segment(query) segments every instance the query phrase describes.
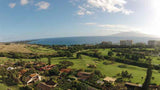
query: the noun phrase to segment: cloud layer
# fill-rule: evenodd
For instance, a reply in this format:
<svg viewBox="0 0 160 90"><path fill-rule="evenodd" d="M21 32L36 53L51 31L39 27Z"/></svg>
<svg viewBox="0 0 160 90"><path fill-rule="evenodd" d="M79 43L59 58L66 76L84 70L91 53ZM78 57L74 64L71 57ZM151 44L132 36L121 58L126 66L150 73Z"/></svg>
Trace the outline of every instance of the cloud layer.
<svg viewBox="0 0 160 90"><path fill-rule="evenodd" d="M86 25L92 25L93 27L93 25L101 29L102 30L107 30L120 32L119 31L125 32L128 31L139 31L142 29L134 27L120 24L99 24L90 22L88 23L83 23Z"/></svg>
<svg viewBox="0 0 160 90"><path fill-rule="evenodd" d="M78 3L82 3L82 4L78 6L79 10L77 13L79 15L89 15L93 14L98 11L106 12L111 13L117 13L119 12L123 14L128 15L134 12L131 10L129 10L125 8L125 4L127 4L126 0L71 0L70 2L75 5L76 1Z"/></svg>

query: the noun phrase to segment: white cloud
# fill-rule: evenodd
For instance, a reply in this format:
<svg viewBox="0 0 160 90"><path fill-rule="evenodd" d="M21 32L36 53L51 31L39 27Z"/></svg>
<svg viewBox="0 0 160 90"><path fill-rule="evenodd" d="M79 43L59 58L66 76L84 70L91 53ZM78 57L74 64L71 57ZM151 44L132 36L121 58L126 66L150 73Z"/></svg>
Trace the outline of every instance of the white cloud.
<svg viewBox="0 0 160 90"><path fill-rule="evenodd" d="M128 15L134 12L131 10L129 10L125 8L125 4L127 4L127 1L125 0L72 0L69 2L76 4L74 3L78 3L82 4L78 6L79 10L77 14L80 15L87 15L85 14L89 15L93 14L93 13L101 10L101 11L105 12L107 11L109 13L117 13L119 12L123 14ZM89 14L85 12L89 11Z"/></svg>
<svg viewBox="0 0 160 90"><path fill-rule="evenodd" d="M98 27L104 28L108 30L112 30L123 31L140 31L142 29L139 28L126 25L116 24L107 24L103 25L98 25Z"/></svg>
<svg viewBox="0 0 160 90"><path fill-rule="evenodd" d="M92 22L88 22L90 23L85 23L85 25L96 25L96 23Z"/></svg>
<svg viewBox="0 0 160 90"><path fill-rule="evenodd" d="M16 5L16 3L10 3L9 6L10 8L14 8Z"/></svg>
<svg viewBox="0 0 160 90"><path fill-rule="evenodd" d="M39 10L45 10L49 8L50 4L50 3L44 1L40 1L42 2L38 2L38 3L34 5L37 6Z"/></svg>
<svg viewBox="0 0 160 90"><path fill-rule="evenodd" d="M74 5L76 5L76 1L77 2L81 0L70 0L68 1Z"/></svg>
<svg viewBox="0 0 160 90"><path fill-rule="evenodd" d="M102 25L104 24L100 25L97 26L101 27L106 28L128 28L128 26L124 25L119 25L107 24Z"/></svg>
<svg viewBox="0 0 160 90"><path fill-rule="evenodd" d="M79 15L90 15L94 13L95 12L90 11L85 8L81 6L77 7L79 8L79 11L76 13Z"/></svg>
<svg viewBox="0 0 160 90"><path fill-rule="evenodd" d="M116 24L104 24L90 23L85 23L85 25L95 25L100 28L100 29L105 30L118 31L116 32L123 31L141 31L141 29L139 28L126 25Z"/></svg>
<svg viewBox="0 0 160 90"><path fill-rule="evenodd" d="M29 3L29 0L22 0L20 1L21 5L25 5Z"/></svg>

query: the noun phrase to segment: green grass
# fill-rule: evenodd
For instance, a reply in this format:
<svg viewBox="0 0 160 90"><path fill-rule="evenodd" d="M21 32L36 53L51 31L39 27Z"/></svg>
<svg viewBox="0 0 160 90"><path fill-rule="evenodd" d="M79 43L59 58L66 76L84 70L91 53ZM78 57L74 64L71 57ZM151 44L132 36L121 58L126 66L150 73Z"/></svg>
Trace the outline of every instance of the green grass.
<svg viewBox="0 0 160 90"><path fill-rule="evenodd" d="M15 90L19 90L18 87L19 86L16 86L10 87L2 83L0 83L0 90L9 90L7 89Z"/></svg>
<svg viewBox="0 0 160 90"><path fill-rule="evenodd" d="M40 46L34 47L29 46L31 47L26 47L34 53L41 54L52 54L57 52L55 50L44 47Z"/></svg>
<svg viewBox="0 0 160 90"><path fill-rule="evenodd" d="M98 50L101 54L105 56L106 55L108 55L108 52L112 49L98 49Z"/></svg>
<svg viewBox="0 0 160 90"><path fill-rule="evenodd" d="M52 61L53 64L57 64L59 61L66 60L71 61L75 64L71 67L69 68L82 69L88 69L87 66L87 64L94 64L98 67L96 69L101 71L104 75L108 76L113 77L118 73L119 73L124 70L127 70L130 74L131 72L134 78L130 80L135 83L143 83L145 79L146 72L146 68L143 68L131 65L127 65L126 64L127 68L121 68L117 66L121 65L125 65L121 63L116 63L109 65L105 65L104 66L103 61L97 61L99 62L95 61L99 59L95 58L92 58L87 56L83 56L83 59L76 59L60 58L53 58ZM156 79L152 80L152 83L155 83L160 84L160 80L159 76L160 78L160 73L158 71L154 70L153 71L153 77ZM143 80L140 78L143 77Z"/></svg>
<svg viewBox="0 0 160 90"><path fill-rule="evenodd" d="M151 60L152 58L152 63L155 64L160 64L160 57L156 56L153 57L152 55Z"/></svg>
<svg viewBox="0 0 160 90"><path fill-rule="evenodd" d="M104 60L99 61L97 58L94 58L86 56L83 55L82 57L83 59L70 58L64 57L57 57L50 59L52 60L52 64L57 64L61 61L65 60L70 61L74 63L74 65L68 68L79 69L90 69L88 68L87 68L87 64L94 64L98 67L96 69L101 71L104 75L112 77L116 76L116 74L120 73L122 71L127 70L130 74L131 72L134 78L130 80L134 83L143 83L145 79L146 72L146 68L143 68L131 65L128 65L120 63L116 63L108 65L104 65L103 62L106 60L102 61ZM160 74L157 70L153 70L153 77L156 79L152 80L152 83L155 83L159 85L160 83ZM47 58L43 58L40 60L47 63L48 59ZM128 66L126 68L122 68L118 67L120 65L124 65ZM23 59L23 60L27 61L31 61L33 60L34 62L34 59ZM7 58L3 58L4 61L8 59ZM140 78L143 77L143 80ZM13 60L12 58L11 60Z"/></svg>

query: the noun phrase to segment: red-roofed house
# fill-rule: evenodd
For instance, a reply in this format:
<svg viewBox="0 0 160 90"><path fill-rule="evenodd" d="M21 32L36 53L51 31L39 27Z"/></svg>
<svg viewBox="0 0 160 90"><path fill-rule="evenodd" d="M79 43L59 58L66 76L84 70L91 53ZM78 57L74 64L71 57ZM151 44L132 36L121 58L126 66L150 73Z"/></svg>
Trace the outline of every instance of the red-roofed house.
<svg viewBox="0 0 160 90"><path fill-rule="evenodd" d="M63 73L67 73L71 72L71 69L67 68L68 69L61 69L60 72Z"/></svg>
<svg viewBox="0 0 160 90"><path fill-rule="evenodd" d="M40 70L47 70L47 71L52 69L52 68L56 66L57 65L47 65L45 66L40 68Z"/></svg>

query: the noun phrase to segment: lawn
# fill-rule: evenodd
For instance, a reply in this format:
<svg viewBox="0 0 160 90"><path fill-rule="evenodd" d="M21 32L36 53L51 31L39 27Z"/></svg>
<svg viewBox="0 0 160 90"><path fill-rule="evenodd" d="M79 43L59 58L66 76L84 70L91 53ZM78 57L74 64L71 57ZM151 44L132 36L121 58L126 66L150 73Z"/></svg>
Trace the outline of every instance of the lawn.
<svg viewBox="0 0 160 90"><path fill-rule="evenodd" d="M118 73L119 73L124 70L127 70L130 74L131 72L134 78L130 80L135 83L143 83L145 78L146 72L146 68L143 68L131 65L128 65L120 63L116 63L109 65L104 65L103 62L105 61L96 61L99 59L95 58L92 58L87 56L83 56L83 59L79 59L71 58L72 59L66 58L52 58L52 62L53 64L57 64L60 61L66 60L71 61L75 64L71 67L69 68L80 69L90 69L88 68L87 68L87 64L94 64L98 67L96 69L101 71L104 75L108 76L113 77ZM160 78L160 74L157 70L153 70L153 77L156 79L152 80L152 83L155 83L160 84L160 80L159 76ZM122 68L118 67L120 65L126 65L126 68ZM42 59L46 62L48 60L46 59ZM143 76L143 80L141 79Z"/></svg>
<svg viewBox="0 0 160 90"><path fill-rule="evenodd" d="M74 63L74 65L69 68L78 69L90 69L88 68L87 68L87 64L94 64L98 67L96 69L101 71L104 75L112 77L117 76L115 75L121 72L121 71L126 70L130 73L132 73L133 77L134 78L130 80L134 83L143 83L145 79L146 72L146 68L137 67L137 66L123 64L121 63L117 63L115 62L114 64L106 65L103 64L104 61L102 60L96 59L98 58L93 58L88 56L84 56L83 54L82 59L77 59L73 57L74 58L60 57L56 57L51 59L52 63L53 64L57 64L61 61L65 60L70 61ZM152 80L152 83L155 83L159 85L160 84L159 80L160 82L160 74L157 70L153 70L153 77L156 79ZM47 58L43 58L40 60L47 63L48 59ZM126 68L120 68L119 65L126 65ZM26 61L31 61L35 59L22 59ZM3 60L7 60L7 58L3 58ZM2 59L1 57L0 59ZM13 60L12 58L11 60ZM142 78L143 76L143 80Z"/></svg>
<svg viewBox="0 0 160 90"><path fill-rule="evenodd" d="M160 64L160 57L156 56L152 56L151 59L152 59L152 63L155 64Z"/></svg>
<svg viewBox="0 0 160 90"><path fill-rule="evenodd" d="M105 56L106 55L108 55L108 51L110 51L110 49L98 49L98 50L101 54Z"/></svg>

